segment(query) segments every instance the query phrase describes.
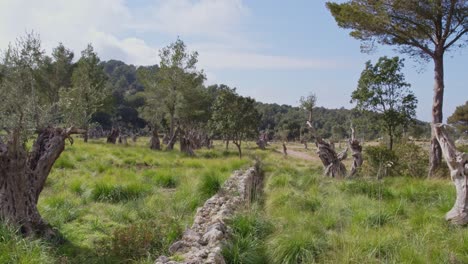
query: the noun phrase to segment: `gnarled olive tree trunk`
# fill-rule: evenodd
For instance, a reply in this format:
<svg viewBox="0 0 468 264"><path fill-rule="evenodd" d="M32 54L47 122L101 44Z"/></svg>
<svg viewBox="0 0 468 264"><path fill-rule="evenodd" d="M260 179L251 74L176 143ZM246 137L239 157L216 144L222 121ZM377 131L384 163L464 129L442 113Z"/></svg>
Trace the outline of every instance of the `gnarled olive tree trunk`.
<svg viewBox="0 0 468 264"><path fill-rule="evenodd" d="M40 132L29 153L22 145L17 143L17 137L13 135L7 143L0 142L0 218L7 222L20 227L21 232L27 236L34 234L38 234L47 237L52 237L54 233L49 225L43 220L38 211L37 206L38 200L47 178L53 165L64 149L65 145L65 140L73 133L77 133L79 130L72 129L46 128Z"/></svg>
<svg viewBox="0 0 468 264"><path fill-rule="evenodd" d="M343 160L347 158L347 149L340 153L336 153L333 145L316 136L316 145L318 149L317 153L318 153L319 157L321 160L324 167L324 175L332 177L343 178L346 176L347 172L346 168L342 162Z"/></svg>
<svg viewBox="0 0 468 264"><path fill-rule="evenodd" d="M349 175L350 177L355 175L357 171L358 168L362 166L363 162L362 151L362 146L361 146L359 141L355 138L355 132L353 127L351 127L351 137L348 142L352 153L353 161L351 170Z"/></svg>
<svg viewBox="0 0 468 264"><path fill-rule="evenodd" d="M452 209L446 214L445 218L453 223L461 225L468 224L468 153L464 153L457 151L454 143L448 136L442 124L435 124L433 127L433 132L441 148L442 153L450 170L451 178L455 185L456 189L456 200Z"/></svg>
<svg viewBox="0 0 468 264"><path fill-rule="evenodd" d="M107 143L116 144L117 140L118 136L119 138L120 133L119 129L112 128L111 132L107 138Z"/></svg>
<svg viewBox="0 0 468 264"><path fill-rule="evenodd" d="M152 136L150 140L150 149L155 150L161 150L161 146L158 132L156 128L153 128L152 132Z"/></svg>
<svg viewBox="0 0 468 264"><path fill-rule="evenodd" d="M343 178L346 176L347 172L346 168L341 161L347 158L347 147L342 153L336 153L334 145L325 141L321 138L315 135L315 143L318 149L317 153L322 162L324 169L324 173L326 176ZM313 129L311 124L308 120L307 125Z"/></svg>
<svg viewBox="0 0 468 264"><path fill-rule="evenodd" d="M177 137L180 131L180 128L177 128L172 136L169 140L166 147L167 150L173 150Z"/></svg>

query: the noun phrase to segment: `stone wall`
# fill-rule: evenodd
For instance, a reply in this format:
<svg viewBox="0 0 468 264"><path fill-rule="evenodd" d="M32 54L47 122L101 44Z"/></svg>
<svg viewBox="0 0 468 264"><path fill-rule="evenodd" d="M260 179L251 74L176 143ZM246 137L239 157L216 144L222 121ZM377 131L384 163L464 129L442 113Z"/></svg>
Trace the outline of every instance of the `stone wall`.
<svg viewBox="0 0 468 264"><path fill-rule="evenodd" d="M182 263L199 264L203 263L220 264L225 262L221 254L222 246L225 241L229 239L230 231L225 221L233 216L237 210L249 204L261 190L262 186L262 173L257 165L245 171L236 171L225 183L219 192L205 202L204 206L197 210L192 227L186 230L180 240L171 245L169 251L172 255L172 257L161 256L156 260L156 264L175 264Z"/></svg>

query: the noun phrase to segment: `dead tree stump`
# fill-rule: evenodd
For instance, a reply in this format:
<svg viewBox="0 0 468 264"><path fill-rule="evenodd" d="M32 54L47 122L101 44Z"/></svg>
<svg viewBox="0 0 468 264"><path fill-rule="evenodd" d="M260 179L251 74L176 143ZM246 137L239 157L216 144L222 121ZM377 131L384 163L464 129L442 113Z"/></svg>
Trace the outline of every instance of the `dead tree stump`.
<svg viewBox="0 0 468 264"><path fill-rule="evenodd" d="M359 141L355 138L355 132L353 127L351 127L351 137L348 142L349 144L349 148L351 149L353 160L352 167L349 175L350 177L355 175L357 171L358 168L362 166L363 163L362 148Z"/></svg>
<svg viewBox="0 0 468 264"><path fill-rule="evenodd" d="M332 177L343 178L346 176L347 172L346 168L341 161L347 158L347 153L348 147L342 153L336 153L335 149L334 144L326 142L321 138L315 135L315 143L318 149L317 153L322 162L324 169L324 175ZM308 126L312 128L311 122L307 122Z"/></svg>
<svg viewBox="0 0 468 264"><path fill-rule="evenodd" d="M112 128L111 132L107 138L107 143L116 144L117 138L118 138L120 133L119 129Z"/></svg>
<svg viewBox="0 0 468 264"><path fill-rule="evenodd" d="M152 131L152 136L150 140L150 149L155 150L161 150L161 146L159 137L157 129L154 128Z"/></svg>
<svg viewBox="0 0 468 264"><path fill-rule="evenodd" d="M446 214L445 218L446 220L458 225L464 225L468 224L468 153L458 152L454 143L449 137L443 125L441 124L434 124L433 128L435 136L441 147L444 158L450 170L451 178L454 183L456 190L456 199L453 208Z"/></svg>

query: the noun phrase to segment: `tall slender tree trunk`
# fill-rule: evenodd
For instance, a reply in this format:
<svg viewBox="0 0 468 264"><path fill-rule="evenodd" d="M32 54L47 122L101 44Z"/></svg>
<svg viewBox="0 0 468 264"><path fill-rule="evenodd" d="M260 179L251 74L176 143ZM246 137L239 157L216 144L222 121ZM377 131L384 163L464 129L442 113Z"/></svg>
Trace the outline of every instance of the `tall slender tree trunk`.
<svg viewBox="0 0 468 264"><path fill-rule="evenodd" d="M226 140L225 149L228 150L229 148L229 140L227 137Z"/></svg>
<svg viewBox="0 0 468 264"><path fill-rule="evenodd" d="M443 111L442 113L443 106L444 84L444 77L443 54L443 50L435 51L434 62L435 65L434 70L434 77L435 81L434 88L434 93L432 111L432 124L443 123ZM434 130L432 130L431 133L430 160L429 177L433 177L436 171L440 166L442 158L442 151Z"/></svg>
<svg viewBox="0 0 468 264"><path fill-rule="evenodd" d="M87 131L85 133L84 131L83 138L84 138L84 142L87 143L88 141L88 136L89 138L88 133L88 129L84 129Z"/></svg>

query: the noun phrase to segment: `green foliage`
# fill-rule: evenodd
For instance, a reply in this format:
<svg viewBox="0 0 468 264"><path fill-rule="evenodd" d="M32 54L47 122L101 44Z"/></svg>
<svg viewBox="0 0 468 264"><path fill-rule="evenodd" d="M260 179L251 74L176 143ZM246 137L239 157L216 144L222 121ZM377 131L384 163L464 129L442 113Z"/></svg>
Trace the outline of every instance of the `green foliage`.
<svg viewBox="0 0 468 264"><path fill-rule="evenodd" d="M426 59L430 57L443 56L443 52L453 47L457 41L464 42L461 38L466 32L466 25L459 21L466 21L468 14L467 9L468 5L466 1L451 1L447 0L439 1L387 1L383 3L379 1L365 0L351 0L339 3L327 2L327 7L335 19L339 27L352 30L350 35L363 42L362 48L366 51L372 50L375 43L398 46L401 52L414 56L420 56Z"/></svg>
<svg viewBox="0 0 468 264"><path fill-rule="evenodd" d="M104 246L103 250L105 250L104 255L114 261L118 261L121 263L133 263L136 261L142 260L148 257L148 255L155 256L166 254L169 246L177 239L181 236L182 232L181 226L171 221L164 223L157 223L154 221L148 221L146 222L139 222L128 226L115 229L112 234L109 244Z"/></svg>
<svg viewBox="0 0 468 264"><path fill-rule="evenodd" d="M313 117L312 114L313 114L313 110L316 105L317 98L315 94L311 93L309 96L305 97L302 96L300 99L300 104L301 108L308 112L308 121L311 122Z"/></svg>
<svg viewBox="0 0 468 264"><path fill-rule="evenodd" d="M386 147L381 145L379 146L369 146L364 149L365 155L364 153L365 161L366 165L363 170L364 174L375 177L392 176L396 175L397 171L397 166L399 159L394 150L389 149Z"/></svg>
<svg viewBox="0 0 468 264"><path fill-rule="evenodd" d="M212 111L213 113L210 122L210 126L215 133L219 133L226 139L231 140L239 148L239 155L241 158L241 142L247 139L253 138L258 130L258 120L260 117L258 112L255 107L255 100L249 97L242 97L237 94L234 89L228 89L230 88L220 91L212 107Z"/></svg>
<svg viewBox="0 0 468 264"><path fill-rule="evenodd" d="M397 144L395 147L395 153L399 160L398 164L398 168L399 174L403 176L418 177L426 177L428 172L427 167L428 153L420 146L410 142L402 144Z"/></svg>
<svg viewBox="0 0 468 264"><path fill-rule="evenodd" d="M454 125L457 129L462 135L467 136L468 134L468 101L466 101L464 105L458 106L454 112L448 119L448 123Z"/></svg>
<svg viewBox="0 0 468 264"><path fill-rule="evenodd" d="M43 82L44 76L43 66L45 65L46 58L45 53L41 47L41 42L38 36L33 33L28 33L23 37L19 38L14 44L10 45L6 51L2 54L1 69L0 92L2 95L2 102L0 105L0 127L4 128L8 128L8 137L15 137L16 148L22 148L28 139L37 129L41 129L54 121L54 115L52 106L46 97L47 85Z"/></svg>
<svg viewBox="0 0 468 264"><path fill-rule="evenodd" d="M177 122L183 126L187 126L193 122L201 120L207 121L209 117L207 97L204 97L206 90L202 85L205 78L203 71L198 71L196 67L198 60L198 52L189 52L185 44L182 40L179 39L160 50L159 56L161 61L160 68L155 72L154 69L139 69L138 76L139 81L145 85L145 89L142 94L146 102L141 109L142 115L150 124L156 128L160 126L163 118L169 121L170 133L174 133L174 128Z"/></svg>
<svg viewBox="0 0 468 264"><path fill-rule="evenodd" d="M72 76L72 87L63 87L60 91L60 102L59 102L66 124L78 126L81 128L87 129L91 121L92 116L100 109L102 108L106 99L110 94L110 88L106 84L107 77L104 72L102 65L100 65L100 60L98 56L94 51L93 47L89 44L86 49L82 51L81 57L77 64Z"/></svg>
<svg viewBox="0 0 468 264"><path fill-rule="evenodd" d="M404 81L404 76L401 72L404 65L402 60L396 57L390 59L386 57L381 57L375 65L368 61L365 68L361 74L357 88L352 94L352 102L357 102L357 108L361 110L369 110L381 113L383 122L381 126L388 134L390 139L389 148L393 149L393 138L399 126L407 127L409 122L414 118L417 104L417 100L413 93L409 90L410 85Z"/></svg>

